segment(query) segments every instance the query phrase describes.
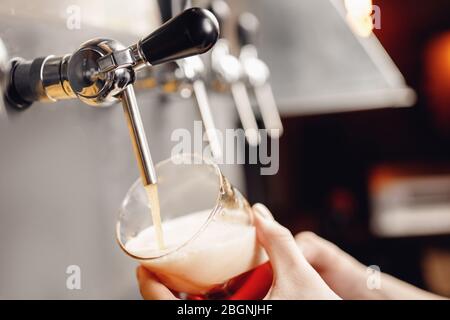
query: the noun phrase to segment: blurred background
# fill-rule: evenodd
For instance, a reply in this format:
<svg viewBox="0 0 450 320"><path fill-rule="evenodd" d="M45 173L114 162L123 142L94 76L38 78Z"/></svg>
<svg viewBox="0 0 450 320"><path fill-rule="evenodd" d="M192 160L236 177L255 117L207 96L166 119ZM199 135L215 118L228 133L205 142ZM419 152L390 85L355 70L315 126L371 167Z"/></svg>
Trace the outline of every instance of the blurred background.
<svg viewBox="0 0 450 320"><path fill-rule="evenodd" d="M374 29L375 35L403 75L407 84L417 93L417 101L409 108L395 108L314 115L304 115L284 118L286 132L280 142L281 165L279 175L267 177L258 176L250 165L245 170L250 185L261 185L261 189L248 188L250 200L266 202L280 220L294 231L311 230L334 242L366 264L376 264L384 271L420 287L449 296L450 285L450 153L449 68L450 22L443 12L450 4L445 1L426 2L410 0L388 1L373 1L381 10L381 29ZM347 59L345 55L338 55L335 64L343 64ZM322 56L327 43L322 48L316 47L317 55ZM341 83L348 81L347 74L342 71ZM333 55L337 50L329 50L328 54Z"/></svg>
<svg viewBox="0 0 450 320"><path fill-rule="evenodd" d="M311 230L335 243L365 264L379 266L382 271L441 295L450 296L450 23L447 17L448 1L388 0L278 0L228 0L232 15L222 31L232 45L232 52L237 55L240 49L236 33L236 22L241 12L250 11L259 19L260 27L256 43L259 55L272 72L270 80L284 126L284 133L279 142L279 172L272 176L261 176L259 165L224 165L223 170L228 179L246 194L250 202L264 202L278 220L295 232ZM115 223L120 202L138 174L121 108L117 106L104 109L91 108L76 99L52 104L38 103L26 110L17 111L0 102L0 299L77 299L138 298L134 272L135 263L120 250L115 239ZM31 59L40 56L71 53L88 39L101 36L117 39L128 46L161 25L158 2L150 0L133 1L133 5L117 0L102 1L66 0L15 1L3 0L0 4L0 37L6 50L0 50L0 64L16 56ZM177 128L194 129L193 121L200 119L194 100L153 88L137 92L154 162L169 158L172 146L171 133ZM219 129L241 127L230 95L209 88L208 93L214 118ZM66 290L66 270L69 265L79 265L82 273L82 290ZM362 5L374 5L373 12L360 14ZM194 5L209 7L209 0L194 1ZM255 106L258 123L264 125Z"/></svg>

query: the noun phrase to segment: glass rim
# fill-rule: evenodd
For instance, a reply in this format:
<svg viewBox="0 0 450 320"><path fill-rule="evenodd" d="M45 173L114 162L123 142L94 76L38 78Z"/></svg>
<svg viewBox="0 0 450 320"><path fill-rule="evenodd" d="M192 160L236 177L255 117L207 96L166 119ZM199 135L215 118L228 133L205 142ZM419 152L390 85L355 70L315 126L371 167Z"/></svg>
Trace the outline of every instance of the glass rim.
<svg viewBox="0 0 450 320"><path fill-rule="evenodd" d="M218 178L219 187L215 204L204 223L199 228L191 237L175 248L163 254L149 257L143 257L132 254L125 248L125 244L122 243L120 233L120 218L116 223L116 240L123 251L128 255L137 260L146 261L160 259L179 251L185 247L199 236L204 229L208 226L210 222L217 212L223 209L220 201L223 194L224 179L225 179L220 168L211 158L205 157L196 153L183 153L174 155L169 158L158 162L155 166L155 170L171 162L173 163L173 159L177 157L187 157L200 159L202 163L193 163L195 164L212 166ZM129 198L132 193L141 181L139 177L132 185L127 192L124 199Z"/></svg>

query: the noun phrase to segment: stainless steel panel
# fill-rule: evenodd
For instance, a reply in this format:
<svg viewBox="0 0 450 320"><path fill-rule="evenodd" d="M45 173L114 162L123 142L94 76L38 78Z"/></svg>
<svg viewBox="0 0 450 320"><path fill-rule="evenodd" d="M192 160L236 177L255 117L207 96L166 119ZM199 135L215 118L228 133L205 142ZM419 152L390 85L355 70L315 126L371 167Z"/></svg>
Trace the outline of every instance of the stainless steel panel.
<svg viewBox="0 0 450 320"><path fill-rule="evenodd" d="M93 108L74 100L49 104L37 103L25 111L8 110L6 117L0 117L0 298L58 298L76 299L81 298L139 298L135 278L135 263L120 250L115 240L115 220L118 208L128 188L139 175L136 165L121 105L108 108ZM9 1L0 5L0 34L11 56L31 58L41 55L70 53L83 42L93 37L102 36L112 37L128 45L136 40L136 35L85 25L79 30L70 30L65 27L65 19L45 19L45 7L34 17L18 14L19 10L30 11L25 1L20 2L24 7ZM155 91L141 92L137 95L154 162L169 157L172 146L170 135L173 129L185 127L192 130L194 120L200 119L194 101L171 98L163 104ZM213 96L212 104L218 126L232 128L236 121L232 101ZM66 285L66 267L73 264L81 266L81 290L67 290ZM231 181L242 188L242 179L239 167L229 166L224 169ZM60 1L45 1L45 5L56 4ZM82 4L82 10L88 10L89 6Z"/></svg>

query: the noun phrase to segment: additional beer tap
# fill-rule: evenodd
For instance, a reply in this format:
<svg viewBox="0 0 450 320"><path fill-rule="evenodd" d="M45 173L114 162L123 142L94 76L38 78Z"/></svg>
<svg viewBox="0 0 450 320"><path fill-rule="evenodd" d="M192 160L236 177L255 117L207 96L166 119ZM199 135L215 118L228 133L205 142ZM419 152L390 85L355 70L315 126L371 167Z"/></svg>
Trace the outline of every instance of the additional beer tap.
<svg viewBox="0 0 450 320"><path fill-rule="evenodd" d="M234 100L235 105L249 145L254 146L258 145L260 141L260 137L257 123L246 87L244 76L244 71L240 61L230 53L230 48L229 43L222 35L217 43L211 51L211 68L214 74L214 81L217 87L221 89L229 87ZM222 0L212 0L210 9L219 21L220 29L224 30L223 26L229 18L230 13L230 9L226 2Z"/></svg>
<svg viewBox="0 0 450 320"><path fill-rule="evenodd" d="M191 90L198 106L212 154L213 158L220 159L222 155L222 148L210 107L208 95L204 81L206 69L202 59L198 56L191 56L183 59L179 59L172 63L164 66L162 72L160 72L160 78L162 78L162 87L167 93L178 91L182 89L187 89ZM190 1L181 1L159 0L162 21L164 22L171 17L174 12L178 9L185 9L190 6ZM217 23L216 28L219 29L219 24Z"/></svg>
<svg viewBox="0 0 450 320"><path fill-rule="evenodd" d="M259 28L259 20L252 14L247 12L240 15L237 28L238 36L241 47L240 60L241 61L250 86L252 87L258 104L265 127L269 135L273 138L279 138L283 132L283 127L278 109L275 101L270 83L269 84L270 71L268 67L262 60L258 58L258 51L255 45L257 35Z"/></svg>
<svg viewBox="0 0 450 320"><path fill-rule="evenodd" d="M198 8L191 8L163 24L160 28L131 46L127 47L114 40L108 39L93 39L83 44L75 53L63 56L49 56L27 61L20 59L13 59L6 95L9 104L23 110L36 101L54 101L77 98L89 105L96 107L105 107L119 101L122 103L131 137L143 184L147 185L156 183L156 175L154 169L133 87L135 80L135 72L145 65L156 65L203 53L209 50L217 41L219 32L217 20L209 11Z"/></svg>

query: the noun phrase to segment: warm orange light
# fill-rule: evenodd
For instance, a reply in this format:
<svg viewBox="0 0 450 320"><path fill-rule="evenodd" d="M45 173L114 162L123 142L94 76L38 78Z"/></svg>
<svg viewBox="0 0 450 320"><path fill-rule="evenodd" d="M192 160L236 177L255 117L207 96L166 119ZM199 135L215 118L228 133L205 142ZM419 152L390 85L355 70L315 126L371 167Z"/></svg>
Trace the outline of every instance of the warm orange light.
<svg viewBox="0 0 450 320"><path fill-rule="evenodd" d="M371 35L374 28L372 15L373 7L372 0L344 0L345 7L347 11L347 20L350 26L355 33L359 36L363 37L367 37Z"/></svg>
<svg viewBox="0 0 450 320"><path fill-rule="evenodd" d="M434 36L434 37L426 47L424 58L425 58L424 66L425 76L424 82L428 105L427 106L431 112L436 125L441 132L450 137L450 31Z"/></svg>
<svg viewBox="0 0 450 320"><path fill-rule="evenodd" d="M372 5L372 0L344 0L345 6L346 9L349 14L355 16L355 17L370 16L372 13L373 3Z"/></svg>

